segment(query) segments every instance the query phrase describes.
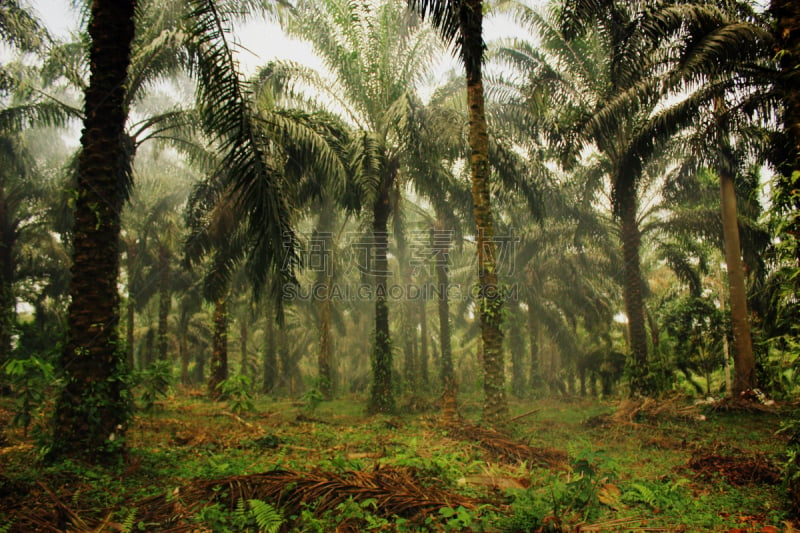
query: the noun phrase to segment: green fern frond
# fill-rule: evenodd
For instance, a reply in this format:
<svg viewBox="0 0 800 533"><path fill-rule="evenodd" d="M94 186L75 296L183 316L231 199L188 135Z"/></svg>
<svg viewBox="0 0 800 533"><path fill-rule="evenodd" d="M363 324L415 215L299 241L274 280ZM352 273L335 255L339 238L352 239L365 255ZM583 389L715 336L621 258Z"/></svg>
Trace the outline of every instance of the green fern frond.
<svg viewBox="0 0 800 533"><path fill-rule="evenodd" d="M277 533L282 525L284 520L279 511L275 509L272 505L263 501L255 499L249 499L248 503L251 511L261 532L264 533Z"/></svg>

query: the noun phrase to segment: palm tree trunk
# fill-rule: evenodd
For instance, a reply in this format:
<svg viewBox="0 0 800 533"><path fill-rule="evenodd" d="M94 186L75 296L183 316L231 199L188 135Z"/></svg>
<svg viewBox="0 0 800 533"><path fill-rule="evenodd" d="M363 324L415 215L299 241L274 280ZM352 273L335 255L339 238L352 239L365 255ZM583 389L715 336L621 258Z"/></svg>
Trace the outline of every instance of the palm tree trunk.
<svg viewBox="0 0 800 533"><path fill-rule="evenodd" d="M788 223L783 236L796 242L800 235L800 217L795 216L800 209L800 195L795 193L800 187L800 121L800 5L794 0L771 0L770 11L775 21L775 55L780 58L780 73L778 77L777 84L783 103L783 125L786 138L781 160L776 162L780 173L776 186L776 208L789 214L786 218ZM794 245L796 265L800 265L800 246Z"/></svg>
<svg viewBox="0 0 800 533"><path fill-rule="evenodd" d="M720 172L720 191L722 214L723 235L728 276L731 318L733 334L733 342L734 374L732 396L737 399L741 393L756 386L755 362L752 347L751 333L748 318L744 270L741 253L734 182L732 177L724 172Z"/></svg>
<svg viewBox="0 0 800 533"><path fill-rule="evenodd" d="M275 323L275 319L271 312L267 312L266 337L266 344L264 349L263 366L263 393L270 393L275 389L278 370Z"/></svg>
<svg viewBox="0 0 800 533"><path fill-rule="evenodd" d="M126 341L127 357L127 362L128 366L132 371L135 367L135 299L134 294L131 288L134 271L137 259L138 245L136 242L128 242L126 253L127 259L128 290L127 315Z"/></svg>
<svg viewBox="0 0 800 533"><path fill-rule="evenodd" d="M437 305L439 325L440 364L440 373L443 389L454 380L454 367L452 358L449 301L449 275L447 261L450 243L442 223L437 222L432 236L435 259L435 267L437 279Z"/></svg>
<svg viewBox="0 0 800 533"><path fill-rule="evenodd" d="M168 321L171 303L170 284L171 271L170 268L170 250L165 244L161 243L158 246L159 291L159 300L158 331L157 335L158 341L158 360L167 360L168 344Z"/></svg>
<svg viewBox="0 0 800 533"><path fill-rule="evenodd" d="M218 387L221 382L228 378L227 330L228 323L227 308L227 300L224 296L216 299L213 317L214 330L213 337L212 357L210 363L210 371L208 385L208 391L210 398L217 400L222 398Z"/></svg>
<svg viewBox="0 0 800 533"><path fill-rule="evenodd" d="M394 399L392 387L392 356L389 323L389 316L387 300L388 253L388 220L391 208L390 193L397 169L389 168L384 177L373 208L373 229L374 267L371 273L375 281L375 335L372 362L373 381L368 409L369 413L386 413L394 411Z"/></svg>
<svg viewBox="0 0 800 533"><path fill-rule="evenodd" d="M0 370L10 358L13 346L11 342L13 330L16 320L16 304L13 286L15 268L13 250L16 245L17 237L17 231L10 219L8 206L4 197L0 202ZM11 391L3 381L5 373L0 371L0 395Z"/></svg>
<svg viewBox="0 0 800 533"><path fill-rule="evenodd" d="M189 359L187 331L183 327L179 334L179 339L178 346L180 363L181 373L181 384L185 386L189 384Z"/></svg>
<svg viewBox="0 0 800 533"><path fill-rule="evenodd" d="M643 297L643 286L640 265L640 253L641 237L638 226L636 214L636 201L634 193L620 199L619 214L621 226L621 235L624 265L624 282L623 295L628 323L628 330L631 353L630 368L630 396L648 395L653 392L647 378L648 374L648 349Z"/></svg>
<svg viewBox="0 0 800 533"><path fill-rule="evenodd" d="M68 335L61 360L65 384L57 401L54 418L51 457L78 456L93 462L117 459L124 449L124 435L130 412L129 396L125 392L125 359L118 349L119 296L118 292L120 212L124 191L120 183L124 158L121 140L127 116L124 100L134 25L135 0L94 0L91 9L90 81L85 96L85 114L78 168L77 199L74 214L73 261L68 318Z"/></svg>
<svg viewBox="0 0 800 533"><path fill-rule="evenodd" d="M335 209L332 202L326 199L325 203L322 205L318 222L320 246L322 251L322 262L319 266L317 283L320 289L319 314L319 348L317 364L318 368L318 384L319 390L323 397L328 400L334 396L332 365L331 328L331 320L332 304L330 296L331 287L333 283L333 238L331 232L334 221Z"/></svg>
<svg viewBox="0 0 800 533"><path fill-rule="evenodd" d="M509 346L511 357L512 366L511 389L513 394L517 397L523 397L525 393L525 378L523 369L524 347L521 319L515 316L509 326ZM514 312L518 314L520 310L518 306L515 306Z"/></svg>
<svg viewBox="0 0 800 533"><path fill-rule="evenodd" d="M247 319L244 315L240 321L240 374L245 375L249 374L248 351L248 338L249 336Z"/></svg>
<svg viewBox="0 0 800 533"><path fill-rule="evenodd" d="M483 40L482 36L483 2L479 0L466 0L465 5L460 11L461 34L463 41L462 51L466 71L469 118L469 141L471 152L471 175L474 218L476 222L481 331L483 344L484 396L483 416L486 422L495 425L503 425L508 419L508 409L505 390L504 360L502 345L504 336L501 331L503 295L498 285L493 220L489 190L488 132L484 107L484 94L482 80Z"/></svg>
<svg viewBox="0 0 800 533"><path fill-rule="evenodd" d="M420 341L418 364L419 362L419 373L421 385L426 391L429 385L429 355L428 344L427 307L427 289L420 298L419 307Z"/></svg>
<svg viewBox="0 0 800 533"><path fill-rule="evenodd" d="M323 397L328 400L332 398L333 394L333 381L331 360L332 356L331 351L331 310L330 287L333 276L324 271L320 271L320 286L321 290L319 306L319 328L320 340L318 358L318 372L319 390Z"/></svg>

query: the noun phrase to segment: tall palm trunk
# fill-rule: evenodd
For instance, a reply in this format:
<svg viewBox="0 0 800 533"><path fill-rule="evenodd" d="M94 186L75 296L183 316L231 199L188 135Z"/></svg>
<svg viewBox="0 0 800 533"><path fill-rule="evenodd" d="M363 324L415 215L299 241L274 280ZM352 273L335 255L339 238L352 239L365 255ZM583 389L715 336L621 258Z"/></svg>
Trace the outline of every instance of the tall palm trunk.
<svg viewBox="0 0 800 533"><path fill-rule="evenodd" d="M784 237L796 240L800 237L800 217L795 216L800 209L800 195L795 193L800 187L800 121L800 5L794 0L771 0L770 11L775 19L775 53L780 59L780 72L777 83L783 102L783 125L786 137L786 153L782 155L784 160L776 162L781 175L777 182L777 207L790 214ZM800 246L795 246L796 266L800 265Z"/></svg>
<svg viewBox="0 0 800 533"><path fill-rule="evenodd" d="M428 295L426 290L419 302L419 314L420 336L419 356L418 358L420 383L423 389L427 390L429 383L429 361L428 338L427 311L426 307L427 303L426 295Z"/></svg>
<svg viewBox="0 0 800 533"><path fill-rule="evenodd" d="M159 290L158 330L157 336L158 342L158 360L167 360L168 344L168 321L171 303L170 282L171 274L170 259L171 257L169 248L163 243L159 243L158 248Z"/></svg>
<svg viewBox="0 0 800 533"><path fill-rule="evenodd" d="M526 381L523 368L524 353L523 324L523 320L521 316L514 316L509 325L509 347L512 365L511 388L513 394L517 397L523 397L526 389L525 385ZM514 308L515 315L519 315L521 311L518 304Z"/></svg>
<svg viewBox="0 0 800 533"><path fill-rule="evenodd" d="M397 169L393 167L387 170L380 187L373 208L373 230L374 264L371 274L375 281L375 333L372 363L373 380L368 411L372 413L385 413L394 411L394 399L392 387L392 356L389 323L389 316L387 300L388 253L388 220L391 208L390 193Z"/></svg>
<svg viewBox="0 0 800 533"><path fill-rule="evenodd" d="M10 219L8 206L4 197L0 202L0 370L10 357L12 349L12 334L16 319L16 305L13 284L14 273L13 250L16 244L18 234L14 224ZM6 393L6 386L2 381L4 373L0 373L0 394Z"/></svg>
<svg viewBox="0 0 800 533"><path fill-rule="evenodd" d="M117 328L119 317L119 297L118 292L120 212L124 192L120 178L123 173L124 156L121 141L127 116L124 100L134 25L135 0L94 0L91 9L90 81L85 94L85 114L78 168L77 199L74 214L73 261L68 318L68 337L60 359L65 383L56 405L52 457L79 456L94 462L116 459L122 451L130 407L124 384L125 359L118 351Z"/></svg>
<svg viewBox="0 0 800 533"><path fill-rule="evenodd" d="M731 394L737 398L744 390L755 388L756 384L755 363L752 347L751 333L748 318L744 269L741 253L734 181L727 172L720 172L720 191L723 233L729 287L730 311L733 335L734 378Z"/></svg>
<svg viewBox="0 0 800 533"><path fill-rule="evenodd" d="M542 366L540 358L540 322L536 313L536 307L534 304L534 299L536 295L535 285L537 276L535 270L529 266L526 272L528 287L528 307L527 326L529 338L529 365L528 386L529 390L534 390L542 384Z"/></svg>
<svg viewBox="0 0 800 533"><path fill-rule="evenodd" d="M466 70L467 88L467 101L469 113L469 141L471 152L471 172L473 207L477 233L478 276L479 280L481 333L483 343L484 397L483 415L486 422L496 425L503 425L509 416L505 390L504 360L502 347L503 335L501 330L503 297L497 280L496 249L489 186L488 132L484 107L484 93L482 79L483 40L482 36L483 4L482 0L466 0L460 12L461 35L463 40L462 51Z"/></svg>
<svg viewBox="0 0 800 533"><path fill-rule="evenodd" d="M443 389L446 393L454 382L454 367L452 358L450 316L448 291L449 281L448 259L450 242L448 233L440 216L435 223L432 235L432 244L435 260L435 268L437 280L437 305L439 325L440 366L440 375Z"/></svg>
<svg viewBox="0 0 800 533"><path fill-rule="evenodd" d="M213 399L221 399L221 392L217 386L228 377L227 329L228 325L227 302L227 298L224 296L216 299L213 317L214 330L213 335L212 357L210 363L210 371L208 385L208 390L209 396Z"/></svg>
<svg viewBox="0 0 800 533"><path fill-rule="evenodd" d="M332 253L333 241L331 233L333 222L334 208L330 201L322 206L318 222L320 245L323 252L322 263L319 267L317 280L320 290L319 299L319 333L318 372L319 390L325 399L331 399L333 395L332 352L331 341L331 320L332 304L330 296L330 291L333 280L333 258L326 254Z"/></svg>
<svg viewBox="0 0 800 533"><path fill-rule="evenodd" d="M249 371L248 352L248 342L249 338L248 323L245 315L240 321L240 373L243 375L248 375Z"/></svg>
<svg viewBox="0 0 800 533"><path fill-rule="evenodd" d="M262 387L264 393L270 393L275 389L278 370L276 334L275 327L275 319L271 312L268 312L266 320L266 341L264 349L263 364L263 374Z"/></svg>
<svg viewBox="0 0 800 533"><path fill-rule="evenodd" d="M619 199L619 213L624 265L624 278L623 297L628 323L628 335L631 353L631 358L629 362L630 384L630 396L646 395L652 392L647 378L648 374L648 349L643 294L643 287L640 264L640 255L641 237L636 217L637 205L635 194L632 192Z"/></svg>
<svg viewBox="0 0 800 533"><path fill-rule="evenodd" d="M128 288L127 317L126 338L127 360L128 368L135 369L135 309L136 307L135 296L131 287L133 284L133 278L136 266L138 250L138 244L134 241L128 241L126 250L127 262Z"/></svg>

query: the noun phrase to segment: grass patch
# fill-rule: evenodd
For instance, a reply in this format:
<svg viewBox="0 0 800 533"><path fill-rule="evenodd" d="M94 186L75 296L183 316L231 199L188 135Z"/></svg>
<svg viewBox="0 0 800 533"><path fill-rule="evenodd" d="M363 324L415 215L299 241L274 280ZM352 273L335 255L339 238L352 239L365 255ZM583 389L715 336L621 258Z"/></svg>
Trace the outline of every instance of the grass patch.
<svg viewBox="0 0 800 533"><path fill-rule="evenodd" d="M74 463L42 465L31 437L18 428L5 427L0 454L0 521L8 532L113 530L118 531L508 531L626 531L649 528L677 531L789 531L791 521L783 487L768 471L784 459L788 436L778 434L782 413L740 413L705 411L673 398L674 406L632 406L623 402L537 400L512 402L513 427L504 436L484 431L476 424L478 399L466 397L461 413L473 419L444 425L434 411L394 416L365 416L362 404L351 398L321 403L311 410L301 402L252 397L252 409L233 411L225 402L213 403L186 392L160 400L158 407L136 418L128 434L129 456L117 470L96 469ZM13 404L0 402L0 420L10 420Z"/></svg>

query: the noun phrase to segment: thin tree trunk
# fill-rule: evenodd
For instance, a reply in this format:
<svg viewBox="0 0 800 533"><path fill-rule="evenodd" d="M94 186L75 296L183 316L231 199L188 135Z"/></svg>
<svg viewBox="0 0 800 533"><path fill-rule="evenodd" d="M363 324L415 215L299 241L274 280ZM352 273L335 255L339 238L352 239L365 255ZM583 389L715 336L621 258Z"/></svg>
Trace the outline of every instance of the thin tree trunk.
<svg viewBox="0 0 800 533"><path fill-rule="evenodd" d="M17 231L10 219L9 208L3 194L3 198L0 202L0 369L10 358L12 350L12 335L16 320L16 303L13 285L15 268L13 250L16 245L17 237ZM6 373L0 371L0 395L11 391L3 381Z"/></svg>
<svg viewBox="0 0 800 533"><path fill-rule="evenodd" d="M442 414L446 421L454 419L457 413L457 395L458 385L455 378L452 354L449 302L449 267L448 262L451 233L446 230L441 216L437 216L431 236L434 255L437 280L437 287L439 331L439 345L441 354L439 362L439 366L442 391Z"/></svg>
<svg viewBox="0 0 800 533"><path fill-rule="evenodd" d="M218 387L220 383L227 379L228 375L227 332L228 323L227 306L227 301L226 297L220 297L215 302L213 321L214 328L213 337L212 355L210 363L210 371L208 383L208 393L211 398L217 400L221 399L221 392Z"/></svg>
<svg viewBox="0 0 800 533"><path fill-rule="evenodd" d="M520 317L514 317L509 324L509 340L512 368L511 389L513 394L517 397L523 397L525 393L525 379L523 367L524 351L524 344ZM521 311L516 305L513 311L517 314Z"/></svg>
<svg viewBox="0 0 800 533"><path fill-rule="evenodd" d="M643 295L643 285L640 267L640 253L641 237L637 223L635 194L631 192L620 200L619 214L621 226L621 235L624 265L624 286L623 295L628 323L629 342L631 351L630 370L630 396L645 396L653 392L648 381L648 350Z"/></svg>
<svg viewBox="0 0 800 533"><path fill-rule="evenodd" d="M134 241L128 243L127 250L128 297L127 308L126 348L127 350L127 364L132 371L135 367L135 309L136 305L135 296L131 288L135 271L138 252L138 244Z"/></svg>
<svg viewBox="0 0 800 533"><path fill-rule="evenodd" d="M181 383L185 386L189 384L189 361L188 342L187 333L185 330L180 332L178 345L181 370Z"/></svg>
<svg viewBox="0 0 800 533"><path fill-rule="evenodd" d="M319 304L319 348L317 364L318 368L318 388L323 397L328 400L333 397L334 389L332 366L331 323L332 302L330 295L333 282L334 267L333 260L333 238L331 233L334 220L335 208L328 199L322 206L318 222L318 237L321 250L320 263L318 267Z"/></svg>
<svg viewBox="0 0 800 533"><path fill-rule="evenodd" d="M542 367L539 353L540 325L536 312L535 299L537 296L536 286L537 276L535 269L530 265L526 270L528 316L527 317L527 324L529 339L529 360L528 387L531 391L535 390L543 384Z"/></svg>
<svg viewBox="0 0 800 533"><path fill-rule="evenodd" d="M319 313L320 341L318 357L318 384L320 392L324 398L328 400L332 398L333 394L333 381L331 360L332 356L331 343L331 312L330 283L332 283L332 276L323 271L319 273L321 278L320 285L321 290L319 306L320 306Z"/></svg>
<svg viewBox="0 0 800 533"><path fill-rule="evenodd" d="M392 356L389 323L389 313L387 299L388 253L388 218L390 214L390 193L397 169L390 167L384 177L373 208L373 229L374 265L371 274L375 281L375 333L372 366L373 381L368 409L370 413L384 413L393 412L395 406L392 385Z"/></svg>
<svg viewBox="0 0 800 533"><path fill-rule="evenodd" d="M460 12L461 35L463 39L462 48L467 80L467 101L469 113L469 135L473 210L476 223L481 334L483 343L484 397L483 415L486 422L493 425L504 425L508 418L508 409L505 390L504 359L502 346L503 336L501 328L503 295L498 283L493 220L489 189L488 133L484 107L484 94L482 80L483 42L482 34L483 4L482 0L466 0Z"/></svg>
<svg viewBox="0 0 800 533"><path fill-rule="evenodd" d="M74 456L97 462L118 459L124 450L124 436L130 412L130 401L125 389L126 356L118 351L119 296L118 291L120 213L124 192L120 184L125 158L121 141L127 113L124 101L134 22L135 0L94 0L91 7L90 38L90 80L85 96L85 114L78 168L77 198L74 214L73 258L67 340L61 356L61 367L64 373L64 386L56 404L51 458Z"/></svg>
<svg viewBox="0 0 800 533"><path fill-rule="evenodd" d="M755 362L752 347L751 333L748 318L744 269L741 254L734 182L732 177L724 172L720 172L720 190L723 232L728 278L730 302L730 312L733 334L733 347L734 370L732 395L737 398L743 392L756 386Z"/></svg>
<svg viewBox="0 0 800 533"><path fill-rule="evenodd" d="M168 344L168 321L171 304L170 281L171 276L170 259L170 249L164 244L159 242L158 249L159 293L158 332L157 331L158 345L158 359L163 361L167 360Z"/></svg>
<svg viewBox="0 0 800 533"><path fill-rule="evenodd" d="M266 344L264 349L263 366L263 393L271 393L274 389L276 385L276 380L278 369L277 355L276 351L275 324L275 319L272 313L267 313L266 334Z"/></svg>
<svg viewBox="0 0 800 533"><path fill-rule="evenodd" d="M424 291L419 303L420 330L419 365L419 371L421 386L427 390L429 383L429 361L428 338L427 313L427 290Z"/></svg>
<svg viewBox="0 0 800 533"><path fill-rule="evenodd" d="M249 375L248 349L248 328L247 317L243 316L240 321L240 373L243 375Z"/></svg>

